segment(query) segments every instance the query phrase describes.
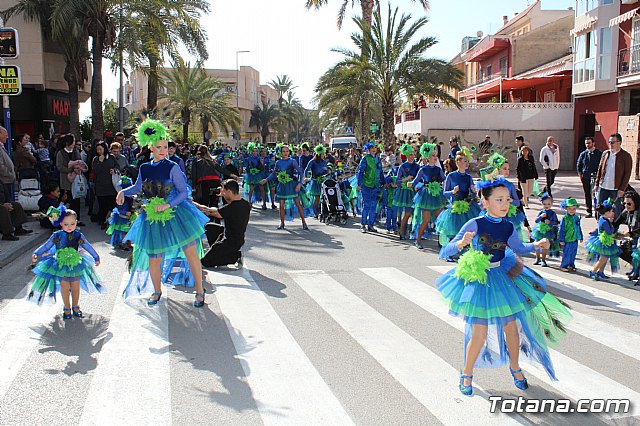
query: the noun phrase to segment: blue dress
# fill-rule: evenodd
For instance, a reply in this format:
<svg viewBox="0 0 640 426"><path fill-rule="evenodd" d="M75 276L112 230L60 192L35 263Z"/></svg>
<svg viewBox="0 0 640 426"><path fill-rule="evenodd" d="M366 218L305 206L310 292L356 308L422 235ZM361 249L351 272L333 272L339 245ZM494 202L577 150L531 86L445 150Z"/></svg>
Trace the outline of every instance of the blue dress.
<svg viewBox="0 0 640 426"><path fill-rule="evenodd" d="M94 269L94 264L100 261L99 255L87 240L83 233L76 229L70 233L60 230L53 233L47 241L32 253L40 258L45 252L51 255L42 258L34 270L36 277L28 295L28 300L34 301L40 304L46 301L55 303L57 296L61 289L60 282L65 281L73 282L78 280L80 289L88 293L101 293L105 291L100 279Z"/></svg>
<svg viewBox="0 0 640 426"><path fill-rule="evenodd" d="M591 263L596 263L602 255L608 257L611 262L612 271L617 272L619 265L619 256L621 253L621 249L616 243L614 238L615 234L615 229L610 221L604 217L600 217L598 223L598 229L591 233L586 243L586 247L589 253L588 260Z"/></svg>
<svg viewBox="0 0 640 426"><path fill-rule="evenodd" d="M441 212L436 221L436 230L439 235L440 244L444 246L456 235L465 223L479 215L481 211L477 203L472 199L473 195L472 190L474 184L473 179L468 173L461 173L457 170L447 175L444 186L444 194L451 204ZM457 185L460 189L454 195L453 190Z"/></svg>
<svg viewBox="0 0 640 426"><path fill-rule="evenodd" d="M413 181L417 175L420 167L416 162L409 162L407 161L398 167L396 181L396 185L393 198L393 204L400 212L401 208L405 212L410 213L413 209L415 193L414 189L407 186L408 181Z"/></svg>
<svg viewBox="0 0 640 426"><path fill-rule="evenodd" d="M133 205L133 197L125 197L125 200L123 204L114 208L109 219L109 227L106 231L107 235L111 235L110 242L113 248L122 244L124 235L130 230L134 215L127 216L127 213L132 213Z"/></svg>
<svg viewBox="0 0 640 426"><path fill-rule="evenodd" d="M313 160L309 162L304 170L304 176L311 176L311 180L310 185L308 191L311 196L320 196L321 192L321 186L324 181L329 173L328 163L324 160L317 162Z"/></svg>
<svg viewBox="0 0 640 426"><path fill-rule="evenodd" d="M163 270L170 270L176 262L184 258L184 250L194 244L200 257L204 254L202 247L202 239L204 235L204 226L210 220L188 200L189 192L185 177L176 163L165 159L161 161L145 163L141 167L135 185L123 190L125 196L133 196L141 192L146 200L155 197L164 198L173 210L173 217L165 222L148 220L146 212L142 210L124 239L132 242L134 248L131 266L131 276L125 291L125 297L148 294L154 291L149 272L149 257L163 257Z"/></svg>
<svg viewBox="0 0 640 426"><path fill-rule="evenodd" d="M442 183L446 179L443 170L437 166L425 165L420 168L417 175L412 182L412 187L419 190L414 197L414 208L421 210L429 210L434 211L443 208L447 202L442 190ZM433 184L433 188L440 187L439 191L433 190L429 192L429 184Z"/></svg>
<svg viewBox="0 0 640 426"><path fill-rule="evenodd" d="M466 252L461 256L458 266L437 279L438 289L449 305L449 314L465 319L464 353L472 334L472 325L477 324L486 325L488 329L487 338L474 367L499 367L509 362L509 356L502 327L513 320L517 323L520 341L520 356L542 366L552 379L557 379L547 347L555 345L564 334L564 326L571 318L569 311L549 292L544 279L519 261L516 255L535 251L532 243L522 244L512 224L506 220L485 215L473 219L466 223L455 238L445 247L444 254L448 257L459 253L456 245L463 237L466 232L476 232L471 244L474 252ZM471 256L469 260L484 273L484 280L477 275L472 276L463 272L468 264L466 256ZM478 267L480 263L475 255L480 255L485 262L484 269Z"/></svg>
<svg viewBox="0 0 640 426"><path fill-rule="evenodd" d="M532 230L531 236L535 241L539 241L545 238L549 239L550 247L548 251L549 256L560 256L560 248L558 240L557 233L559 222L557 215L555 211L542 209L538 214L535 220L536 224ZM548 219L550 221L549 225L544 221ZM545 214L544 218L541 216Z"/></svg>
<svg viewBox="0 0 640 426"><path fill-rule="evenodd" d="M266 175L263 162L261 161L261 157L257 156L249 155L246 160L245 165L245 183L249 185L258 185L262 179L266 178Z"/></svg>

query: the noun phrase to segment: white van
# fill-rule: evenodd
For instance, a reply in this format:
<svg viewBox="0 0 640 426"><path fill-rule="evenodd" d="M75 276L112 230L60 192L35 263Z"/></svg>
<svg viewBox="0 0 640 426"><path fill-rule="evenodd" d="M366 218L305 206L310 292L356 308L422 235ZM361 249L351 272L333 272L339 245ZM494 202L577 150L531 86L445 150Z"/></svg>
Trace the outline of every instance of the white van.
<svg viewBox="0 0 640 426"><path fill-rule="evenodd" d="M330 150L332 151L335 149L340 149L344 150L348 149L352 147L357 147L358 143L355 136L341 136L337 137L331 138L330 143Z"/></svg>

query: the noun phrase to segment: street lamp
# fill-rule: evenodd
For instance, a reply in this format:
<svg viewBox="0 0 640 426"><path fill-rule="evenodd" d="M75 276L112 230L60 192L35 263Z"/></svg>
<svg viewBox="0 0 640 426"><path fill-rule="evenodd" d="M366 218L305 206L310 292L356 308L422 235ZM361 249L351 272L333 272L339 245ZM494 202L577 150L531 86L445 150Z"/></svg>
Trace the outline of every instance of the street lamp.
<svg viewBox="0 0 640 426"><path fill-rule="evenodd" d="M236 51L236 107L239 111L240 113L239 107L239 66L238 57L240 53L250 53L250 51L244 50L242 51ZM240 112L241 120L242 120L241 125L241 126L244 124L242 115ZM240 140L240 136L239 134L237 140Z"/></svg>

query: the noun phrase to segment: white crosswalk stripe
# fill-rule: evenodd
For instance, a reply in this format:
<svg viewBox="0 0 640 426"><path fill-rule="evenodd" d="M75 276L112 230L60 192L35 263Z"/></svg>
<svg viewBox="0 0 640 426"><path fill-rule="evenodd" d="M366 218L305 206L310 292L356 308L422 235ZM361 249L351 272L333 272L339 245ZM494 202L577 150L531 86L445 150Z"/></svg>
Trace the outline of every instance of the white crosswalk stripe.
<svg viewBox="0 0 640 426"><path fill-rule="evenodd" d="M226 275L214 272L208 272L215 283L224 281L225 285L218 288L215 294L239 357L243 361L242 365L264 423L268 425L276 425L289 424L348 425L353 423L346 412L276 313L263 293L251 277L248 271L244 268L242 276Z"/></svg>
<svg viewBox="0 0 640 426"><path fill-rule="evenodd" d="M119 296L114 306L108 329L111 338L105 343L98 357L98 365L94 374L80 421L80 425L104 425L125 424L148 425L171 425L171 406L169 342L168 337L168 316L166 298L164 298L152 309L147 308L145 300L137 299L126 305ZM129 273L124 273L118 293L122 295L129 278ZM162 291L166 296L166 288Z"/></svg>
<svg viewBox="0 0 640 426"><path fill-rule="evenodd" d="M525 369L542 381L558 390L574 400L596 398L608 399L613 398L626 398L632 401L640 401L640 393L639 393L572 359L555 350L550 350L559 381L552 381L543 369L522 361ZM448 308L441 300L439 292L434 288L410 276L392 268L383 268L380 272L369 269L363 271L437 317L463 332L463 323L447 314ZM640 415L640 407L632 406L630 413L619 414L620 417ZM437 272L444 273L452 268L446 266L446 271L440 266L428 267ZM615 414L607 417L612 418L619 417ZM390 277L395 277L394 281Z"/></svg>
<svg viewBox="0 0 640 426"><path fill-rule="evenodd" d="M294 281L397 380L441 421L445 424L486 424L490 423L513 424L519 422L515 419L489 414L488 394L476 386L476 390L483 398L476 397L465 400L465 409L459 409L461 396L457 388L457 370L451 366L345 288L330 276L321 271L288 271Z"/></svg>

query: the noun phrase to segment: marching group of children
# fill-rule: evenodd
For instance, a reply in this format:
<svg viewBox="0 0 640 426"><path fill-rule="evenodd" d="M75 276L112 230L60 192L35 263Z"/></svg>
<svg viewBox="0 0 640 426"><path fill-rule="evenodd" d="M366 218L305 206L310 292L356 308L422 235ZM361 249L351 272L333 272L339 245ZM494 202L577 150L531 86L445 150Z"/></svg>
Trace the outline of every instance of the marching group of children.
<svg viewBox="0 0 640 426"><path fill-rule="evenodd" d="M552 379L556 379L548 348L559 341L571 316L565 305L548 292L544 279L523 264L520 255L536 251L536 265L547 266L546 257L562 254L562 271L574 271L578 245L584 241L576 199L568 198L559 205L565 213L560 221L553 208L553 199L546 194L541 197L543 208L538 214L529 237L523 228L529 227L516 187L507 179L510 171L507 159L498 153L491 154L476 183L468 168L476 161L473 151L463 146L455 157L456 170L445 172L440 165L435 144L425 143L418 148L405 143L399 153L407 160L385 173L375 144L364 145L364 155L351 173L326 159L326 149L319 144L311 154L292 158L290 146L278 145L272 153L250 144L243 159L245 192L248 197L280 210L280 229L284 229L286 217L296 213L301 217L303 229L308 230L305 218L318 213L321 185L329 175L339 181L345 203L354 213L361 208L361 232L377 232L375 224L384 212L388 231L397 231L400 239L415 238L416 247L423 249L422 241L435 232L442 247L440 256L458 264L437 280L438 288L449 304L450 313L465 319L465 364L460 376L459 389L465 395L472 394L473 367L509 365L515 386L523 390L529 387L519 365L519 357L524 357L542 366ZM142 164L135 180L123 177L108 231L112 245L132 249L131 274L124 296L148 295L147 304L153 307L162 297L161 285L178 260L196 289L194 307L203 307L205 299L200 262L205 224L210 220L190 202L191 192L186 176L177 164L169 160L166 130L160 122L145 120L138 129L137 140L143 146L149 146L153 154L151 162ZM33 253L36 278L27 297L40 303L61 295L64 305L63 318L83 317L79 305L79 292L101 292L105 289L93 266L100 265L100 257L77 226L77 214L62 205L49 209L50 221L61 228ZM604 269L609 259L613 270L617 268L620 251L614 239L612 202L606 201L597 208L599 215L598 227L586 241L590 261L597 263L589 276L595 280L605 279ZM137 214L133 211L134 196L141 194L143 200Z"/></svg>

